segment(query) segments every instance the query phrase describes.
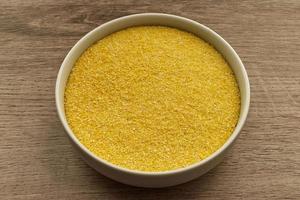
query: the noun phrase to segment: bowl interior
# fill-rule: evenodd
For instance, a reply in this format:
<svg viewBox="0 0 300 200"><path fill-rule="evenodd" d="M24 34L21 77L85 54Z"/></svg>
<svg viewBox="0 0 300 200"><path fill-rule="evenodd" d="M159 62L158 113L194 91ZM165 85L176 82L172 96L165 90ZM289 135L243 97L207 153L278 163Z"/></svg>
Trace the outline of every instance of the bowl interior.
<svg viewBox="0 0 300 200"><path fill-rule="evenodd" d="M217 151L221 151L233 142L242 128L248 113L250 98L250 88L247 74L239 57L230 45L220 36L210 29L194 21L184 18L172 15L162 14L156 14L140 14L123 17L104 24L91 31L75 44L66 57L61 67L57 78L56 89L56 104L59 116L67 132L73 135L71 138L76 140L77 143L79 143L69 127L66 118L64 108L64 93L67 80L73 66L80 55L89 47L94 43L99 40L110 34L123 29L134 26L149 25L156 25L167 26L183 30L194 34L211 44L222 54L231 67L236 77L239 86L241 97L241 107L239 120L234 132L223 146ZM212 156L219 152L216 152L207 158L208 159Z"/></svg>

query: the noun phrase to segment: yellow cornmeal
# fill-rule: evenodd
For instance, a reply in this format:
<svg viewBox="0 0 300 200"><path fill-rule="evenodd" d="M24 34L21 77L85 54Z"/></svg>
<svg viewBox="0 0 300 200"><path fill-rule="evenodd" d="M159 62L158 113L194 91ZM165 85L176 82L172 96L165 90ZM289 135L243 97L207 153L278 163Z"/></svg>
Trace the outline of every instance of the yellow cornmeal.
<svg viewBox="0 0 300 200"><path fill-rule="evenodd" d="M126 29L110 35L99 41L86 50L77 61L69 77L65 93L65 111L69 125L82 144L99 157L119 166L135 170L148 171L165 171L184 167L195 163L205 158L221 147L232 133L238 121L240 106L240 99L239 90L233 73L223 57L209 44L192 34L171 28L155 26L140 26Z"/></svg>

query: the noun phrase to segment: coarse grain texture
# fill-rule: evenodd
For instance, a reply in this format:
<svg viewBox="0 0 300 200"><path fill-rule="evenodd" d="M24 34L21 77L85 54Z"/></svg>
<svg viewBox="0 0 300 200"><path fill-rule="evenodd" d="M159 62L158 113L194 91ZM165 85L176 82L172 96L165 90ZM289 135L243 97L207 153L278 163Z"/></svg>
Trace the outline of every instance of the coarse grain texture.
<svg viewBox="0 0 300 200"><path fill-rule="evenodd" d="M15 200L55 199L90 200L134 200L138 199L149 200L184 200L239 200L243 199L266 200L300 199L300 122L300 4L300 0L262 0L258 1L248 0L228 0L224 1L216 0L201 1L197 0L167 0L162 3L157 1L109 0L98 1L88 0L65 1L47 0L1 0L0 5L0 174L0 199ZM225 157L224 161L214 169L198 179L183 185L162 189L146 189L131 187L109 180L85 164L70 144L56 113L54 95L54 89L57 73L64 58L73 45L90 30L109 20L126 15L141 12L162 12L175 14L193 19L210 27L230 43L240 56L246 67L251 82L251 108L245 125L235 144Z"/></svg>
<svg viewBox="0 0 300 200"><path fill-rule="evenodd" d="M111 34L90 47L79 57L69 77L65 92L65 108L66 116L71 128L80 141L91 151L101 158L119 166L135 170L150 171L165 171L184 167L195 163L207 157L223 145L234 129L239 118L240 102L239 90L233 73L223 57L210 45L194 35L177 29L159 26L142 26L130 28Z"/></svg>

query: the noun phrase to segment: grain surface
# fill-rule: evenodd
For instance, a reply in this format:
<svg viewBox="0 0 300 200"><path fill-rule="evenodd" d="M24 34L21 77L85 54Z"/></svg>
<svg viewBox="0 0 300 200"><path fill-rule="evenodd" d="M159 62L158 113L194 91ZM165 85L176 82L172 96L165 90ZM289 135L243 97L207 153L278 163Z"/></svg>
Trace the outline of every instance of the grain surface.
<svg viewBox="0 0 300 200"><path fill-rule="evenodd" d="M153 199L300 199L300 66L300 4L298 0L284 1L274 0L250 1L186 1L168 0L161 3L128 0L120 1L69 1L39 0L31 1L9 0L0 2L0 169L0 199ZM236 50L245 64L251 83L251 108L247 122L236 143L219 166L200 178L187 184L165 189L143 189L126 186L110 180L100 175L85 164L72 148L56 115L54 97L55 79L62 60L73 45L88 31L109 20L125 15L141 12L164 12L176 14L196 20L212 28L225 38Z"/></svg>
<svg viewBox="0 0 300 200"><path fill-rule="evenodd" d="M64 101L66 117L71 129L81 143L97 156L119 166L135 170L160 172L186 167L204 159L219 149L233 132L239 119L240 107L240 94L236 80L230 67L220 53L210 45L195 35L172 28L160 26L142 26L128 28L105 37L87 49L76 62L68 79L65 92Z"/></svg>

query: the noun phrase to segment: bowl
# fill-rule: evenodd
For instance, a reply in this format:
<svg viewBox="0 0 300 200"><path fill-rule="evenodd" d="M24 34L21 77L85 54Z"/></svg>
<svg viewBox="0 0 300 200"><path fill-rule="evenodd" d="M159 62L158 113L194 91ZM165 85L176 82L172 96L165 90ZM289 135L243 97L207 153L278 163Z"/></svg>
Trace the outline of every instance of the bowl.
<svg viewBox="0 0 300 200"><path fill-rule="evenodd" d="M96 28L87 34L77 42L67 55L64 60L61 66L57 77L55 93L56 105L58 115L70 139L72 144L78 151L86 162L93 168L102 174L116 181L133 186L158 188L172 186L184 183L194 179L205 173L220 163L226 153L238 136L245 122L248 113L250 101L250 87L247 73L241 60L232 47L218 34L207 27L199 23L189 19L174 15L158 13L144 13L142 14L136 14L123 17L110 21ZM239 86L241 98L241 106L239 119L236 128L232 134L222 147L205 159L184 168L161 172L148 172L132 170L120 167L98 157L86 148L76 137L69 126L65 115L64 106L64 94L65 88L68 78L73 66L82 53L95 42L110 34L126 28L141 25L159 25L172 27L193 33L215 47L224 57L231 67L236 77Z"/></svg>

